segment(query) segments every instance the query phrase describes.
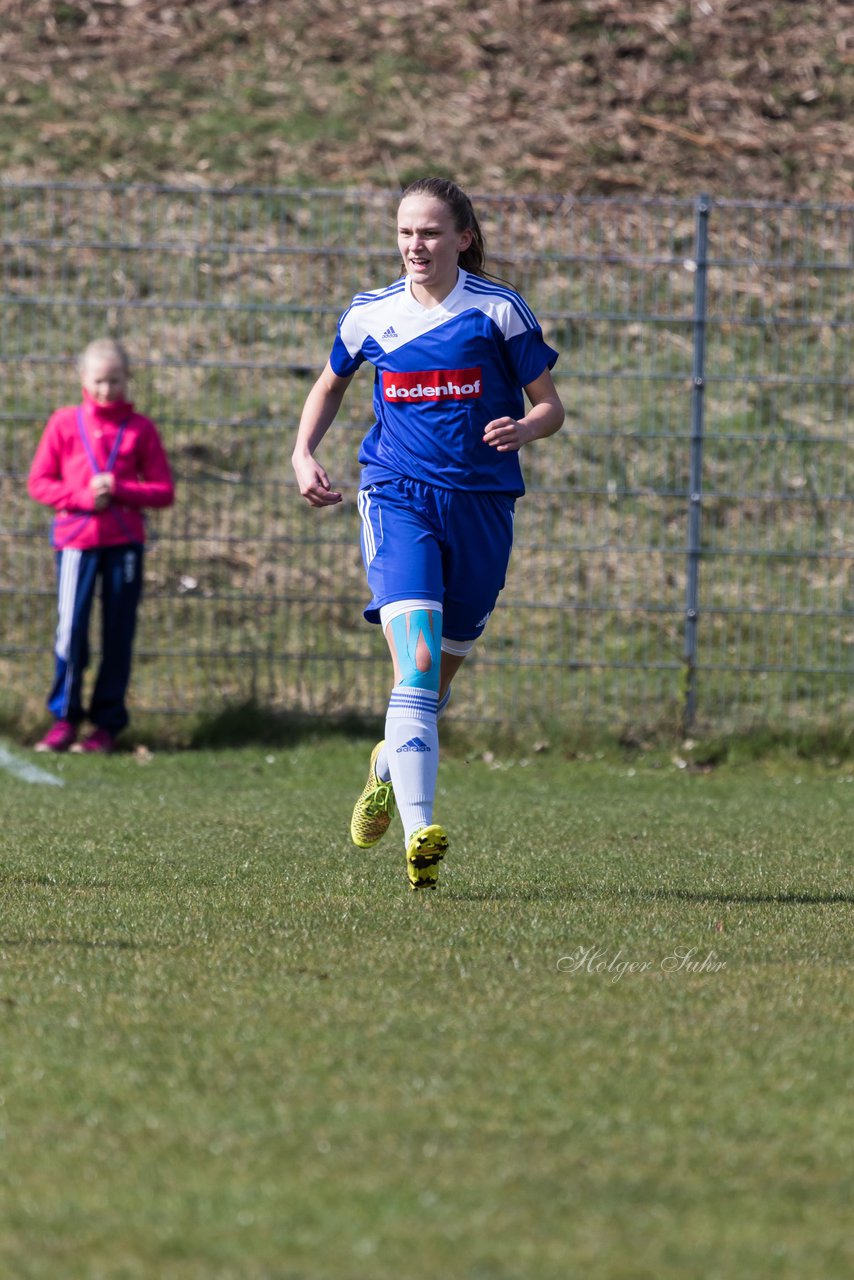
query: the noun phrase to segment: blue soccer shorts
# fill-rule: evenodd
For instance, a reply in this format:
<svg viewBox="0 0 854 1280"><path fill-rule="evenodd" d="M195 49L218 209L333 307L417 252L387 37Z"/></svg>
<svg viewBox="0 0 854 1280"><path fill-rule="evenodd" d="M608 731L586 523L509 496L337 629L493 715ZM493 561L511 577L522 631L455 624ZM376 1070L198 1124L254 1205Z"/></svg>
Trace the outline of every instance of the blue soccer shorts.
<svg viewBox="0 0 854 1280"><path fill-rule="evenodd" d="M402 477L370 485L359 491L358 504L361 520L361 548L372 598L363 614L369 622L379 623L381 606L413 598L443 602L443 637L460 642L479 638L504 586L513 540L515 498L508 495L444 489Z"/></svg>

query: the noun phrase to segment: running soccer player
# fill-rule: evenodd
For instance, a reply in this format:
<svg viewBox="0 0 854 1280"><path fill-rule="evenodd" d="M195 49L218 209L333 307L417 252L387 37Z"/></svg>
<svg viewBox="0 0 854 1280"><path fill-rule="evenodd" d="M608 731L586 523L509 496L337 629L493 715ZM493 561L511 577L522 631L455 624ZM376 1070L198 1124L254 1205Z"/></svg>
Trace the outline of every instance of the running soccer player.
<svg viewBox="0 0 854 1280"><path fill-rule="evenodd" d="M362 552L372 598L364 612L367 620L381 625L391 653L394 681L386 714L385 737L372 751L367 782L352 812L351 838L359 848L370 848L387 832L396 805L403 823L408 880L413 889L435 888L448 841L444 827L432 820L439 756L437 720L448 704L452 680L483 631L504 583L512 544L515 499L525 493L518 451L560 429L565 414L550 373L558 355L544 340L540 326L520 294L486 274L484 237L468 196L453 181L425 177L405 189L398 208L397 244L403 261L403 276L386 287L356 295L341 317L329 360L305 401L292 459L301 493L311 506L321 508L342 502L315 455L359 366L367 360L374 366L374 424L361 444L362 481L358 496Z"/></svg>

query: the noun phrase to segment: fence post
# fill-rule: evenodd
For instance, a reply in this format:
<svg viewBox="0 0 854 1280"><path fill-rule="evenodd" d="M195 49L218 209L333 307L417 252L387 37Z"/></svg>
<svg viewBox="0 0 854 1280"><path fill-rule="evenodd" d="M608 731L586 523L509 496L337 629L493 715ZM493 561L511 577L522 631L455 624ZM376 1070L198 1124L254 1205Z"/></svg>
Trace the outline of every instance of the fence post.
<svg viewBox="0 0 854 1280"><path fill-rule="evenodd" d="M691 419L687 545L684 656L684 698L682 710L682 733L690 729L695 718L697 694L696 679L697 637L699 608L700 520L702 497L702 474L704 419L707 262L708 244L708 226L711 201L707 195L700 195L695 204L695 251L692 265L694 274L693 349L691 399Z"/></svg>

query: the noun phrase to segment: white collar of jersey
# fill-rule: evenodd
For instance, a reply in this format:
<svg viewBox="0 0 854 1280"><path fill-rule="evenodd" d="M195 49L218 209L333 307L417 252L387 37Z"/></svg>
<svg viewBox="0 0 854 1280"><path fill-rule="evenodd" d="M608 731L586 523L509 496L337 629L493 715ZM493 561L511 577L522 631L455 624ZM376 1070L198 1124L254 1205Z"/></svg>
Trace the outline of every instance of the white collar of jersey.
<svg viewBox="0 0 854 1280"><path fill-rule="evenodd" d="M419 314L446 313L452 312L454 304L465 286L467 274L462 268L458 268L458 275L456 283L450 292L433 308L424 307L413 295L411 278L407 275L405 283L405 291L408 305Z"/></svg>

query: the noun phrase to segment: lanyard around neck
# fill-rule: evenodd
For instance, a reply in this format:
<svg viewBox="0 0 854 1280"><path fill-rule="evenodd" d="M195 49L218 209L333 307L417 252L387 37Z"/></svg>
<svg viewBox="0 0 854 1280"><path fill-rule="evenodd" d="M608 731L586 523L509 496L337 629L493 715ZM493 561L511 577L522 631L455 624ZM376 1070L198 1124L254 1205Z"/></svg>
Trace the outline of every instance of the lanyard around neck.
<svg viewBox="0 0 854 1280"><path fill-rule="evenodd" d="M91 467L94 474L98 474L102 471L97 462L91 442L86 429L83 407L78 405L77 412L77 419L78 431ZM115 440L112 447L104 470L108 472L112 471L118 455L124 433L129 421L128 417L121 423Z"/></svg>

